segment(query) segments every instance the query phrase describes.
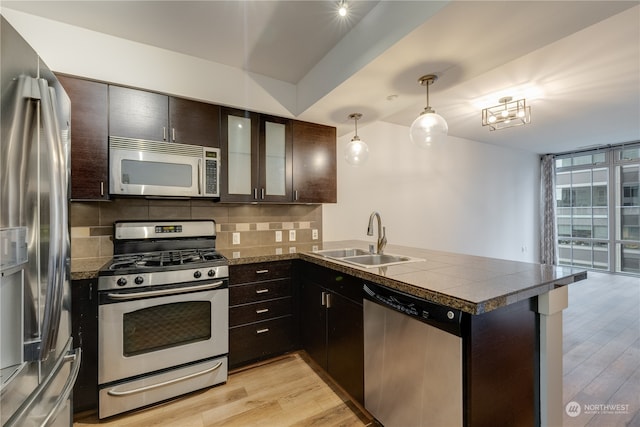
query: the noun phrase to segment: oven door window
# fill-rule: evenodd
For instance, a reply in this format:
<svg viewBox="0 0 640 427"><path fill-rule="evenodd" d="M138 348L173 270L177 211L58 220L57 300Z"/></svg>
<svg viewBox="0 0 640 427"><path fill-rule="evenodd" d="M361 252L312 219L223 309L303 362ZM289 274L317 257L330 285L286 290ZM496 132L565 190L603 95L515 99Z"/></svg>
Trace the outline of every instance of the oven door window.
<svg viewBox="0 0 640 427"><path fill-rule="evenodd" d="M123 356L128 357L207 340L211 339L211 303L207 301L184 301L145 308L123 314Z"/></svg>

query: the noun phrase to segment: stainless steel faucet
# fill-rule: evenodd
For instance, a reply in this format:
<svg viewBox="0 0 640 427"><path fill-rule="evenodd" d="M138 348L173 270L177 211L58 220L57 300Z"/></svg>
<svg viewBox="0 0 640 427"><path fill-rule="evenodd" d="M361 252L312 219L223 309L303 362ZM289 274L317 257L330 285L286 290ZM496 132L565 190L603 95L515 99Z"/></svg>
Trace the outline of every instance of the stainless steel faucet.
<svg viewBox="0 0 640 427"><path fill-rule="evenodd" d="M384 247L385 247L387 242L386 237L386 228L382 226L380 214L376 211L373 211L370 216L368 225L367 234L369 236L373 236L373 221L374 217L377 217L377 231L378 235L376 253L379 254L383 254Z"/></svg>

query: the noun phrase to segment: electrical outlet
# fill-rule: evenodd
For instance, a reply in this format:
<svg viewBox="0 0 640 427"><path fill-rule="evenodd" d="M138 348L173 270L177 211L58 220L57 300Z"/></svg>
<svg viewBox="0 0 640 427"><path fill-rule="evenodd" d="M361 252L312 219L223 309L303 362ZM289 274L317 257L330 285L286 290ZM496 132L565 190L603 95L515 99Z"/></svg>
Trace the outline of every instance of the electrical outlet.
<svg viewBox="0 0 640 427"><path fill-rule="evenodd" d="M282 242L282 232L281 230L277 230L276 232L275 230L275 242Z"/></svg>
<svg viewBox="0 0 640 427"><path fill-rule="evenodd" d="M318 238L318 229L312 229L312 238L313 240L317 240Z"/></svg>
<svg viewBox="0 0 640 427"><path fill-rule="evenodd" d="M290 230L289 233L289 241L296 241L296 230Z"/></svg>
<svg viewBox="0 0 640 427"><path fill-rule="evenodd" d="M232 244L237 245L241 244L240 243L240 233L238 232L234 232L232 235Z"/></svg>

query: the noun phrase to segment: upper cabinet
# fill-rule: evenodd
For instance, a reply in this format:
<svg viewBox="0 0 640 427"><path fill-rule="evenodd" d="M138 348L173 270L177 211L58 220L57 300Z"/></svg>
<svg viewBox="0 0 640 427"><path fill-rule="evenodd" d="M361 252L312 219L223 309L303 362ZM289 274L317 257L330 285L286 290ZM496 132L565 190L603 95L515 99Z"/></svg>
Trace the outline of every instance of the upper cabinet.
<svg viewBox="0 0 640 427"><path fill-rule="evenodd" d="M71 199L80 200L108 200L108 184L109 180L108 161L108 84L62 75L57 76L68 95L71 101Z"/></svg>
<svg viewBox="0 0 640 427"><path fill-rule="evenodd" d="M61 75L60 80L71 100L71 198L78 200L100 200L109 198L109 136L222 148L220 200L224 202L258 203L263 202L288 203L333 203L337 202L336 153L336 128L220 106L151 92Z"/></svg>
<svg viewBox="0 0 640 427"><path fill-rule="evenodd" d="M173 97L169 97L169 122L171 130L170 141L187 144L211 147L219 147L219 136L220 106L181 98Z"/></svg>
<svg viewBox="0 0 640 427"><path fill-rule="evenodd" d="M299 203L337 203L336 129L337 128L299 121L293 121L292 125L293 141L292 163L293 167L293 201Z"/></svg>
<svg viewBox="0 0 640 427"><path fill-rule="evenodd" d="M223 159L221 200L229 202L292 202L292 184L291 180L292 168L292 142L291 121L287 119L257 114L251 112L227 108L223 108L221 114L221 142Z"/></svg>
<svg viewBox="0 0 640 427"><path fill-rule="evenodd" d="M219 147L219 123L220 107L216 105L189 100L146 91L109 85L109 135L128 138L171 142L212 147Z"/></svg>

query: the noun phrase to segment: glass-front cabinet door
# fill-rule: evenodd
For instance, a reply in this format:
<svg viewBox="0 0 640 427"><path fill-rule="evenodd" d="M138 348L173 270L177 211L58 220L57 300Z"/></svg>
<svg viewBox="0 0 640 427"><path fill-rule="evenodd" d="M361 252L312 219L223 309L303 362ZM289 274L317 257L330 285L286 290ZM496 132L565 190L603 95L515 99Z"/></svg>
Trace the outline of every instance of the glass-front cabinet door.
<svg viewBox="0 0 640 427"><path fill-rule="evenodd" d="M289 119L274 117L233 109L222 109L222 133L221 144L226 161L223 161L221 201L244 202L291 202L292 174L291 152L292 142L291 124Z"/></svg>
<svg viewBox="0 0 640 427"><path fill-rule="evenodd" d="M291 121L287 119L265 116L260 116L260 160L259 165L260 173L258 197L260 201L291 202L292 174L292 165L291 152L292 142Z"/></svg>
<svg viewBox="0 0 640 427"><path fill-rule="evenodd" d="M222 201L234 201L243 202L256 201L258 184L258 115L250 112L224 108L221 115L221 144L224 158L222 163L221 176L222 185L221 197Z"/></svg>

